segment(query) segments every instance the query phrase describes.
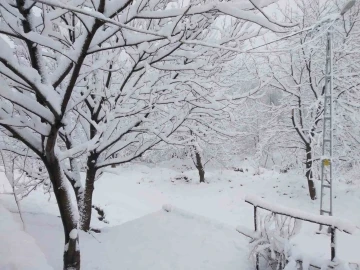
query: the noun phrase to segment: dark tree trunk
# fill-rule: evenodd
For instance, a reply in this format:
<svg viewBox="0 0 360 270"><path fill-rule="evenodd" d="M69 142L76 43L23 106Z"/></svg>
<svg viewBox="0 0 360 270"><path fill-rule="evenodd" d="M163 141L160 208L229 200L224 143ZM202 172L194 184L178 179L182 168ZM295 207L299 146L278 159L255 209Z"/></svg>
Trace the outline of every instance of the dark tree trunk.
<svg viewBox="0 0 360 270"><path fill-rule="evenodd" d="M195 155L196 163L196 167L199 173L200 181L200 183L205 183L205 172L202 162L200 153L199 153L196 148L195 151Z"/></svg>
<svg viewBox="0 0 360 270"><path fill-rule="evenodd" d="M99 155L99 154L95 152L91 152L87 158L87 167L85 183L84 191L81 202L79 206L80 220L80 228L84 231L89 231L90 227L92 212L92 199L94 188L94 183L96 179L96 174L97 170L96 165ZM91 139L96 136L97 132L96 128L92 125L90 125L90 137ZM92 115L92 120L98 123L97 118L100 111L99 109L95 114Z"/></svg>
<svg viewBox="0 0 360 270"><path fill-rule="evenodd" d="M64 270L69 270L71 269L80 270L80 256L79 239L77 231L77 223L74 217L73 209L70 195L66 186L66 180L61 167L60 162L54 151L58 131L55 127L48 138L45 150L44 162L47 168L57 202L63 226L65 238L65 245L63 257L64 261ZM70 234L74 229L77 232L72 234L70 238Z"/></svg>
<svg viewBox="0 0 360 270"><path fill-rule="evenodd" d="M81 222L80 223L81 229L85 231L89 231L90 229L91 218L92 210L92 200L94 188L94 183L96 179L96 173L97 171L96 164L98 156L96 153L91 153L87 161L87 168L85 186L84 192L83 196L82 201L79 207L80 217Z"/></svg>
<svg viewBox="0 0 360 270"><path fill-rule="evenodd" d="M308 186L310 197L313 200L317 199L316 198L316 190L314 185L313 176L313 170L312 172L313 167L312 154L312 149L309 143L306 146L306 164L305 162L306 168L306 172L305 176L306 176L308 182Z"/></svg>
<svg viewBox="0 0 360 270"><path fill-rule="evenodd" d="M77 181L80 181L80 169L76 159L71 157L70 159L69 157L70 169L71 173L72 171L73 176L67 176L68 179L73 188L76 198L79 212L80 214L80 207L79 207L82 201L83 195L83 191L82 185ZM74 146L70 137L64 136L64 140L67 148L69 150L74 147Z"/></svg>
<svg viewBox="0 0 360 270"><path fill-rule="evenodd" d="M310 143L307 139L302 132L303 128L303 122L301 110L301 101L299 98L299 106L300 116L299 114L300 122L300 129L299 127L296 123L295 119L294 108L292 111L292 115L291 117L294 129L295 129L299 136L305 144L306 158L305 164L306 170L305 176L306 176L308 183L309 194L311 199L314 200L316 199L316 190L314 185L313 176L313 170L312 172L313 166L312 155L311 138L313 138L315 129L318 122L315 122L315 124L311 130L310 135Z"/></svg>

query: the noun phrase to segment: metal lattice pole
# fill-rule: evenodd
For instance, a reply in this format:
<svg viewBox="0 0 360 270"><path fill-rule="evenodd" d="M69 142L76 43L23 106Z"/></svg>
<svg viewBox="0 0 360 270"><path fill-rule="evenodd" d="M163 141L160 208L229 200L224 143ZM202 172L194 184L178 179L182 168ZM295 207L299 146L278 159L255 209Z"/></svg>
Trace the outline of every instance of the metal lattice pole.
<svg viewBox="0 0 360 270"><path fill-rule="evenodd" d="M332 38L332 29L329 29L327 35L326 58L325 76L324 97L323 127L323 145L321 161L321 184L320 207L320 215L327 214L331 216L333 215L333 146L333 61ZM322 230L322 225L320 225L320 230Z"/></svg>

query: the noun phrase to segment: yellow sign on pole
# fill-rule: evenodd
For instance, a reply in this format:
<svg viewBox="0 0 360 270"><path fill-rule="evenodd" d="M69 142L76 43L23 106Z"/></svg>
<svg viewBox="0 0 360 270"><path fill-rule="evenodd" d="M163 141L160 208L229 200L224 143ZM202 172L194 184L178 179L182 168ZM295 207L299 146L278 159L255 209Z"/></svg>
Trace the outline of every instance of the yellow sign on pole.
<svg viewBox="0 0 360 270"><path fill-rule="evenodd" d="M330 166L331 162L330 159L324 159L323 161L323 165L326 166Z"/></svg>

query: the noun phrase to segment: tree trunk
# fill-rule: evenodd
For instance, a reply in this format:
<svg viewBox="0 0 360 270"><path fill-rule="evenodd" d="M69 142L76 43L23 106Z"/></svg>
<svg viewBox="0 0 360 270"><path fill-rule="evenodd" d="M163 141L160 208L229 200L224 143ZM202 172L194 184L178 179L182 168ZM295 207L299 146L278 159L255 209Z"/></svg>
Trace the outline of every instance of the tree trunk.
<svg viewBox="0 0 360 270"><path fill-rule="evenodd" d="M316 198L316 190L314 184L313 178L313 174L312 167L313 169L312 153L312 149L309 143L306 146L306 172L305 176L306 176L308 182L308 186L310 197L313 200L317 199Z"/></svg>
<svg viewBox="0 0 360 270"><path fill-rule="evenodd" d="M45 153L43 160L49 174L49 176L57 202L63 226L65 238L65 244L63 257L64 263L63 270L80 270L80 255L79 238L77 228L77 222L74 217L75 213L71 200L71 196L67 187L67 182L59 160L55 152L56 143L59 127L54 126L51 131L46 143L45 149Z"/></svg>
<svg viewBox="0 0 360 270"><path fill-rule="evenodd" d="M90 229L91 218L92 210L92 199L94 188L94 184L96 177L97 168L96 167L96 163L98 156L96 153L91 153L87 161L87 169L86 176L85 187L83 195L82 200L79 206L80 222L80 228L85 231L89 231Z"/></svg>
<svg viewBox="0 0 360 270"><path fill-rule="evenodd" d="M71 198L69 193L66 187L66 181L63 174L58 158L54 155L52 156L47 156L47 168L49 173L49 177L52 183L54 192L57 202L60 214L62 220L65 238L65 245L63 257L64 263L64 270L74 269L79 270L80 268L80 258L79 239L77 231L77 223L74 219L74 209L71 203Z"/></svg>
<svg viewBox="0 0 360 270"><path fill-rule="evenodd" d="M205 183L205 172L202 162L200 153L199 153L196 148L195 151L196 165L197 171L198 169L200 179L200 183Z"/></svg>

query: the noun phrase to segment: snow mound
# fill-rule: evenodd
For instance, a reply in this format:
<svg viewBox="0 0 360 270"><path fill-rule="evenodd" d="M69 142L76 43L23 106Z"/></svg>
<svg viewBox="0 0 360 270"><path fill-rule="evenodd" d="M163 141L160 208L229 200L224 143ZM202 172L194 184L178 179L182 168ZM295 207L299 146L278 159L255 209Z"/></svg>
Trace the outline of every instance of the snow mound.
<svg viewBox="0 0 360 270"><path fill-rule="evenodd" d="M231 226L223 225L219 222L167 205L164 209L116 226L103 228L100 234L79 232L81 252L81 269L90 270L116 270L120 269L139 270L217 270L222 269L226 270L253 269L253 263L248 259L249 254L248 239L240 234ZM24 213L28 230L36 239L54 269L61 269L62 265L63 237L63 231L60 218L48 214L34 215ZM38 270L46 270L39 267Z"/></svg>
<svg viewBox="0 0 360 270"><path fill-rule="evenodd" d="M224 269L228 270L251 269L253 264L248 260L249 252L246 238L242 236L233 228L221 227L197 216L167 205L165 209L118 226L104 229L101 234L96 235L97 240L88 238L82 248L83 253L82 268L89 270L95 269L110 270L118 269L120 265L122 269L151 270L180 270L184 269L191 270L213 270Z"/></svg>
<svg viewBox="0 0 360 270"><path fill-rule="evenodd" d="M21 225L13 219L12 214L0 204L0 269L5 270L49 270L54 269L47 264L45 256L37 245L34 239L30 235L23 231Z"/></svg>

